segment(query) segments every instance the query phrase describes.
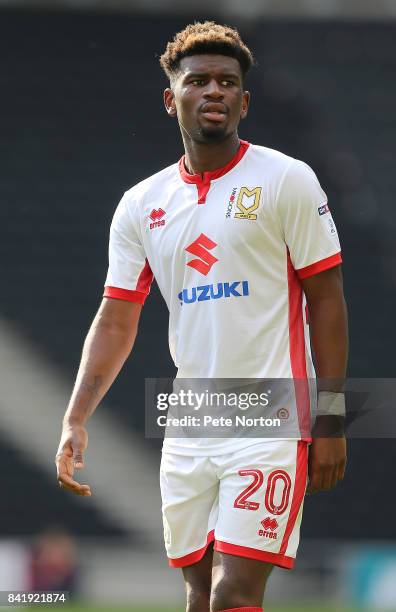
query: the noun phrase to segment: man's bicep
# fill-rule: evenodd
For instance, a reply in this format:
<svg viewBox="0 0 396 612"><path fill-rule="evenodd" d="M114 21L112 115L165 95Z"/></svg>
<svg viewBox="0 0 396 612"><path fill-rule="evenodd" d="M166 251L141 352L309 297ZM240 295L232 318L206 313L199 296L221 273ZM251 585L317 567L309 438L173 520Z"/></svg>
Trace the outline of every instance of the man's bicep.
<svg viewBox="0 0 396 612"><path fill-rule="evenodd" d="M343 298L343 278L341 265L336 266L301 280L301 284L308 303L307 304L321 300L340 298Z"/></svg>
<svg viewBox="0 0 396 612"><path fill-rule="evenodd" d="M133 332L137 329L142 309L142 304L137 302L127 301L127 300L104 297L102 301L97 314L97 318L102 324L107 325L124 330Z"/></svg>

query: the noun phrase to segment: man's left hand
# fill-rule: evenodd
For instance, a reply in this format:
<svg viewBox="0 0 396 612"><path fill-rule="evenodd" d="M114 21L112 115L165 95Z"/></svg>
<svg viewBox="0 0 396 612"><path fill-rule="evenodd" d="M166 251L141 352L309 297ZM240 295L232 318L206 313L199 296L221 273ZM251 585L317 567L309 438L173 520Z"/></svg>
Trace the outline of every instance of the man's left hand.
<svg viewBox="0 0 396 612"><path fill-rule="evenodd" d="M310 447L309 454L309 468L308 466L309 479L308 492L312 494L321 491L327 491L334 487L344 476L346 465L346 440L344 436L332 438L314 438Z"/></svg>

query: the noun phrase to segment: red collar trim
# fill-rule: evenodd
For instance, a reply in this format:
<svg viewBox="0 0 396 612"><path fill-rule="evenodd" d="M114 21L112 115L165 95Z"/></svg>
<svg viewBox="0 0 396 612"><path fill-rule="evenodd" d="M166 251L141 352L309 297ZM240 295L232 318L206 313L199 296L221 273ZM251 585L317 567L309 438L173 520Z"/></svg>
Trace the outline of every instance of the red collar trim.
<svg viewBox="0 0 396 612"><path fill-rule="evenodd" d="M181 177L184 182L192 184L202 185L203 183L208 184L214 179L219 178L229 172L242 158L245 154L248 148L250 143L240 139L240 146L235 156L229 163L222 167L213 171L210 171L193 175L188 173L185 167L185 155L179 161L179 169Z"/></svg>

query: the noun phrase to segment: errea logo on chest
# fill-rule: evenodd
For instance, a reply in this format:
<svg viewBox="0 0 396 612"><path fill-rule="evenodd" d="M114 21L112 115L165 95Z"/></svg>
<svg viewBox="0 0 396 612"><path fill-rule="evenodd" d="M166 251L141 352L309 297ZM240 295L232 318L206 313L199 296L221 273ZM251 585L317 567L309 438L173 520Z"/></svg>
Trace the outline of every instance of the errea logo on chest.
<svg viewBox="0 0 396 612"><path fill-rule="evenodd" d="M150 214L148 218L152 221L151 222L149 226L150 230L152 230L158 227L162 227L165 223L165 219L163 219L163 218L166 213L162 208L158 208L160 209L153 209Z"/></svg>
<svg viewBox="0 0 396 612"><path fill-rule="evenodd" d="M231 218L234 211L233 217L237 219L257 220L257 214L254 212L260 207L261 200L262 187L257 187L250 189L247 187L241 187L238 193L238 188L234 187L230 195L226 213L226 218Z"/></svg>

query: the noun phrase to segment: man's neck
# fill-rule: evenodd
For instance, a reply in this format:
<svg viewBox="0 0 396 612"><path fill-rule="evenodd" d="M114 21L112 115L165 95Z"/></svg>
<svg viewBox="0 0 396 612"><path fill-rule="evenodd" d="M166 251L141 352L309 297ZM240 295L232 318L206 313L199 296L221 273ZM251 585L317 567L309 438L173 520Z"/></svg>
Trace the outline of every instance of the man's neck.
<svg viewBox="0 0 396 612"><path fill-rule="evenodd" d="M184 137L185 161L186 170L191 174L201 174L205 172L210 172L221 168L230 162L234 157L239 149L240 143L238 136L235 132L230 137L223 141L218 143L198 143Z"/></svg>

